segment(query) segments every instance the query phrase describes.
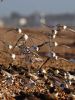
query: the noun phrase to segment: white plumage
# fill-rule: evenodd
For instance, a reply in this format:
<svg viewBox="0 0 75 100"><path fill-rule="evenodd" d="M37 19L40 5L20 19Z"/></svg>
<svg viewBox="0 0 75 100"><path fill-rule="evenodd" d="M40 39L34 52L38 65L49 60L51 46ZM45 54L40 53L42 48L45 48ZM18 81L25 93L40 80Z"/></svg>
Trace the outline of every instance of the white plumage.
<svg viewBox="0 0 75 100"><path fill-rule="evenodd" d="M64 31L67 27L65 24L63 27Z"/></svg>
<svg viewBox="0 0 75 100"><path fill-rule="evenodd" d="M54 40L56 38L56 34L54 34L53 37Z"/></svg>
<svg viewBox="0 0 75 100"><path fill-rule="evenodd" d="M58 58L58 56L55 56L56 61Z"/></svg>
<svg viewBox="0 0 75 100"><path fill-rule="evenodd" d="M21 28L18 29L19 34L23 33L22 32Z"/></svg>
<svg viewBox="0 0 75 100"><path fill-rule="evenodd" d="M12 54L12 59L15 60L16 56L15 54Z"/></svg>
<svg viewBox="0 0 75 100"><path fill-rule="evenodd" d="M54 34L56 35L57 34L57 30L54 30Z"/></svg>
<svg viewBox="0 0 75 100"><path fill-rule="evenodd" d="M12 49L14 47L11 45L9 45L9 49Z"/></svg>
<svg viewBox="0 0 75 100"><path fill-rule="evenodd" d="M28 35L26 33L24 36L25 41L26 40L28 40Z"/></svg>
<svg viewBox="0 0 75 100"><path fill-rule="evenodd" d="M55 47L59 45L58 44L56 41L54 44Z"/></svg>
<svg viewBox="0 0 75 100"><path fill-rule="evenodd" d="M56 55L55 51L54 53L53 51L53 57L57 56Z"/></svg>

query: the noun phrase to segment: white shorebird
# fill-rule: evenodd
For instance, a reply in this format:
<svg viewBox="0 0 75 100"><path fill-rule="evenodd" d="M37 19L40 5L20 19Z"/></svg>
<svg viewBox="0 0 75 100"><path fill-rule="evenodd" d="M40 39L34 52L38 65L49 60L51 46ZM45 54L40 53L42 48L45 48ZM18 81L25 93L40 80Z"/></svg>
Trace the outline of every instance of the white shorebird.
<svg viewBox="0 0 75 100"><path fill-rule="evenodd" d="M56 59L54 60L58 60L58 56L53 57Z"/></svg>
<svg viewBox="0 0 75 100"><path fill-rule="evenodd" d="M66 30L67 28L67 26L65 25L63 25L63 29Z"/></svg>
<svg viewBox="0 0 75 100"><path fill-rule="evenodd" d="M75 80L75 76L70 74L69 72L68 75L68 79L71 80Z"/></svg>
<svg viewBox="0 0 75 100"><path fill-rule="evenodd" d="M56 38L56 34L54 34L53 37L54 40Z"/></svg>
<svg viewBox="0 0 75 100"><path fill-rule="evenodd" d="M53 32L52 33L56 35L58 32L56 29L51 31Z"/></svg>
<svg viewBox="0 0 75 100"><path fill-rule="evenodd" d="M14 61L16 59L16 55L14 54L11 55L11 56Z"/></svg>
<svg viewBox="0 0 75 100"><path fill-rule="evenodd" d="M68 30L75 33L75 30L69 27L70 26L63 25L63 30L69 29Z"/></svg>
<svg viewBox="0 0 75 100"><path fill-rule="evenodd" d="M36 47L36 51L39 51L39 47Z"/></svg>
<svg viewBox="0 0 75 100"><path fill-rule="evenodd" d="M27 41L29 37L28 36L27 34L22 33L22 35L17 41L13 48L13 49L18 46L16 45L20 42L19 41L23 39L24 41L25 39L25 43ZM20 43L20 45L21 45L21 44Z"/></svg>
<svg viewBox="0 0 75 100"><path fill-rule="evenodd" d="M30 49L32 51L39 51L39 47L36 45L32 45Z"/></svg>
<svg viewBox="0 0 75 100"><path fill-rule="evenodd" d="M12 45L8 45L8 47L10 50L14 47Z"/></svg>
<svg viewBox="0 0 75 100"><path fill-rule="evenodd" d="M28 36L27 34L24 34L24 38L26 42L27 41L29 37Z"/></svg>
<svg viewBox="0 0 75 100"><path fill-rule="evenodd" d="M68 77L66 73L64 73L64 78L67 79L67 77Z"/></svg>
<svg viewBox="0 0 75 100"><path fill-rule="evenodd" d="M55 40L54 46L57 47L58 45L58 44Z"/></svg>
<svg viewBox="0 0 75 100"><path fill-rule="evenodd" d="M55 36L58 32L57 30L54 30L54 31Z"/></svg>
<svg viewBox="0 0 75 100"><path fill-rule="evenodd" d="M42 69L42 71L45 75L47 73L45 69Z"/></svg>
<svg viewBox="0 0 75 100"><path fill-rule="evenodd" d="M22 29L20 28L18 28L18 33L21 34L22 33Z"/></svg>
<svg viewBox="0 0 75 100"><path fill-rule="evenodd" d="M57 29L62 30L62 29L65 30L67 29L67 26L66 25L58 24L57 27Z"/></svg>
<svg viewBox="0 0 75 100"><path fill-rule="evenodd" d="M45 55L47 58L44 63L40 66L40 68L47 63L48 60L49 62L50 58L55 58L53 59L58 60L58 57L55 52L51 51L51 52L46 53L46 55Z"/></svg>
<svg viewBox="0 0 75 100"><path fill-rule="evenodd" d="M70 80L69 79L69 84L72 85L72 81Z"/></svg>
<svg viewBox="0 0 75 100"><path fill-rule="evenodd" d="M54 57L57 61L58 57L55 52L52 52L53 56L53 59Z"/></svg>
<svg viewBox="0 0 75 100"><path fill-rule="evenodd" d="M53 87L54 86L52 82L51 81L50 87Z"/></svg>
<svg viewBox="0 0 75 100"><path fill-rule="evenodd" d="M59 94L58 92L53 95L57 98Z"/></svg>
<svg viewBox="0 0 75 100"><path fill-rule="evenodd" d="M17 33L22 34L22 29L20 28L10 28L12 29L8 29L7 32L14 31L19 32Z"/></svg>
<svg viewBox="0 0 75 100"><path fill-rule="evenodd" d="M54 58L56 55L56 53L54 52L52 52Z"/></svg>
<svg viewBox="0 0 75 100"><path fill-rule="evenodd" d="M55 73L58 74L61 72L57 69L56 71L55 69Z"/></svg>
<svg viewBox="0 0 75 100"><path fill-rule="evenodd" d="M68 84L65 84L67 89L68 88L69 88Z"/></svg>
<svg viewBox="0 0 75 100"><path fill-rule="evenodd" d="M54 30L53 31L52 29L53 39L55 39L58 32L56 29Z"/></svg>

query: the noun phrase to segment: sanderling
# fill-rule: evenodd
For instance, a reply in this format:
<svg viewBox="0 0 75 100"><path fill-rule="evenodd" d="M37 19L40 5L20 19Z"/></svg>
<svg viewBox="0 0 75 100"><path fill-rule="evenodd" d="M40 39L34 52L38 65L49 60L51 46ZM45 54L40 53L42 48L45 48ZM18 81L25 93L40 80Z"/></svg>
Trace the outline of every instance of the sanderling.
<svg viewBox="0 0 75 100"><path fill-rule="evenodd" d="M12 45L8 45L9 49L12 49L14 47Z"/></svg>
<svg viewBox="0 0 75 100"><path fill-rule="evenodd" d="M58 44L56 41L54 44L55 47L59 45Z"/></svg>
<svg viewBox="0 0 75 100"><path fill-rule="evenodd" d="M24 34L24 39L27 40L28 40L28 35L26 34Z"/></svg>
<svg viewBox="0 0 75 100"><path fill-rule="evenodd" d="M16 57L16 56L17 55L13 54L11 56L14 61Z"/></svg>
<svg viewBox="0 0 75 100"><path fill-rule="evenodd" d="M20 28L18 28L19 35L20 34L22 33L22 29Z"/></svg>

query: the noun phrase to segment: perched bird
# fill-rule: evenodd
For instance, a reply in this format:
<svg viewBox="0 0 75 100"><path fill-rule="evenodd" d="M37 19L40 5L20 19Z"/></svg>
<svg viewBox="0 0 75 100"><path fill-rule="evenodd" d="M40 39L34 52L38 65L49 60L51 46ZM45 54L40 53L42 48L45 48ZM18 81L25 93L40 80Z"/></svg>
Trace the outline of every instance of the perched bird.
<svg viewBox="0 0 75 100"><path fill-rule="evenodd" d="M19 34L22 33L22 29L20 28L16 29L18 30Z"/></svg>
<svg viewBox="0 0 75 100"><path fill-rule="evenodd" d="M14 31L18 32L20 35L22 33L22 29L20 28L10 28L12 29L8 29L7 32Z"/></svg>
<svg viewBox="0 0 75 100"><path fill-rule="evenodd" d="M17 41L13 48L14 49L18 44L20 40L25 40L25 43L27 41L29 37L28 36L28 35L23 33L23 34Z"/></svg>
<svg viewBox="0 0 75 100"><path fill-rule="evenodd" d="M58 45L58 44L55 40L54 46L57 47Z"/></svg>
<svg viewBox="0 0 75 100"><path fill-rule="evenodd" d="M52 33L56 35L58 32L57 30L52 30Z"/></svg>
<svg viewBox="0 0 75 100"><path fill-rule="evenodd" d="M68 28L67 27L65 24L63 27L64 30Z"/></svg>
<svg viewBox="0 0 75 100"><path fill-rule="evenodd" d="M12 49L14 47L12 45L8 45L9 49Z"/></svg>
<svg viewBox="0 0 75 100"><path fill-rule="evenodd" d="M53 37L54 40L56 38L56 34L54 34Z"/></svg>
<svg viewBox="0 0 75 100"><path fill-rule="evenodd" d="M24 34L24 38L26 42L28 39L28 35L26 34Z"/></svg>
<svg viewBox="0 0 75 100"><path fill-rule="evenodd" d="M30 49L32 51L39 51L39 47L36 45L32 45Z"/></svg>
<svg viewBox="0 0 75 100"><path fill-rule="evenodd" d="M11 56L14 61L16 57L16 56L17 55L13 54Z"/></svg>

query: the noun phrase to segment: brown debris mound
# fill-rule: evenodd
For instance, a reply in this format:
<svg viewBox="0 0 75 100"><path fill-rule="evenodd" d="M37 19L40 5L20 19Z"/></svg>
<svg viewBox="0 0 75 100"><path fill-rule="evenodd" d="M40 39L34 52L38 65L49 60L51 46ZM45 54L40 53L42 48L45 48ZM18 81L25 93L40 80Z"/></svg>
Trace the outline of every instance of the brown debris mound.
<svg viewBox="0 0 75 100"><path fill-rule="evenodd" d="M14 29L1 28L0 31L0 100L44 100L74 100L75 98L75 63L71 62L70 59L75 59L75 48L73 44L75 43L75 42L74 38L75 34L74 32L70 32L68 29L64 30L59 30L57 35L56 38L52 39L54 32L52 35L53 28L52 30L47 28L43 29L19 29ZM58 45L53 43L58 43ZM72 34L73 36L70 35ZM67 34L68 32L68 36Z"/></svg>

